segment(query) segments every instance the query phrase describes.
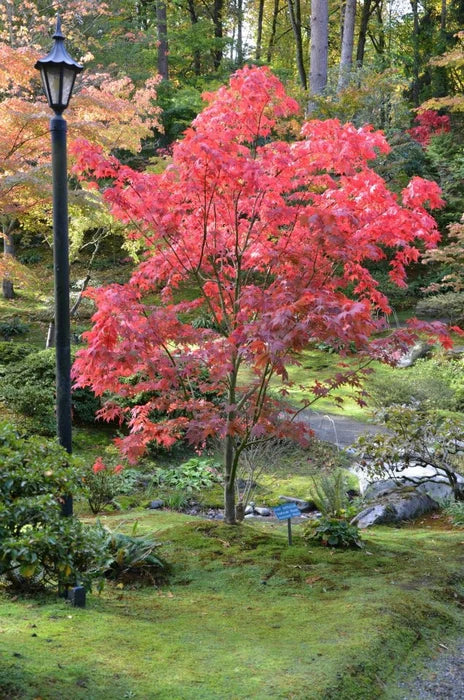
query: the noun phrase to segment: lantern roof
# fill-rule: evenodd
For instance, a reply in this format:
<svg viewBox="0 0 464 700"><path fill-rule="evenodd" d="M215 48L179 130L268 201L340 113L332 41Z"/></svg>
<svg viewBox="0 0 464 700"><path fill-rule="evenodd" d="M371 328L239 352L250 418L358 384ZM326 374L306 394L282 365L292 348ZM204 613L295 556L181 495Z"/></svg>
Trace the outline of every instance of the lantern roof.
<svg viewBox="0 0 464 700"><path fill-rule="evenodd" d="M60 65L64 64L75 71L76 74L83 70L83 66L72 59L64 45L65 38L62 33L61 28L61 19L58 13L55 32L53 36L54 42L52 48L48 54L36 62L35 67L40 70L50 64Z"/></svg>

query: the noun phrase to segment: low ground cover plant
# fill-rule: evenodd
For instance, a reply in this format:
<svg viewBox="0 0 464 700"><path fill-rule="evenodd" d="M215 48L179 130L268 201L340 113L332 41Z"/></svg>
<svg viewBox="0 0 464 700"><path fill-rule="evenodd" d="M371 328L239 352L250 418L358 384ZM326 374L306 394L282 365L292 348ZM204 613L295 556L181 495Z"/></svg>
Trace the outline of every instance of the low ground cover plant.
<svg viewBox="0 0 464 700"><path fill-rule="evenodd" d="M18 336L26 334L29 329L29 326L16 316L4 319L0 323L0 335L5 341Z"/></svg>
<svg viewBox="0 0 464 700"><path fill-rule="evenodd" d="M10 341L0 341L0 365L8 365L16 363L22 360L27 356L37 351L36 348L32 344L24 343L14 343Z"/></svg>

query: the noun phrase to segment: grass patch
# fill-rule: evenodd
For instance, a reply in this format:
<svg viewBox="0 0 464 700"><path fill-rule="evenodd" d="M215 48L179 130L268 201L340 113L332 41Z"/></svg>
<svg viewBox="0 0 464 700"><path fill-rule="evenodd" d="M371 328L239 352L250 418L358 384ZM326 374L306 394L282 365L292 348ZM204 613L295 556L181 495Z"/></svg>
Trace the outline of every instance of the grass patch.
<svg viewBox="0 0 464 700"><path fill-rule="evenodd" d="M304 545L295 525L295 546L287 547L284 527L278 524L232 527L166 512L144 513L104 517L101 521L130 531L135 517L139 520L139 532L154 532L157 539L164 542L163 556L175 565L170 585L163 588L123 589L108 585L101 596L91 595L86 610L72 609L54 597L13 599L2 593L0 696L15 698L121 698L288 698L342 700L382 697L383 684L399 663L426 638L439 640L459 623L459 599L453 595L463 582L462 532L443 530L377 528L367 533L364 551L334 552L321 547Z"/></svg>

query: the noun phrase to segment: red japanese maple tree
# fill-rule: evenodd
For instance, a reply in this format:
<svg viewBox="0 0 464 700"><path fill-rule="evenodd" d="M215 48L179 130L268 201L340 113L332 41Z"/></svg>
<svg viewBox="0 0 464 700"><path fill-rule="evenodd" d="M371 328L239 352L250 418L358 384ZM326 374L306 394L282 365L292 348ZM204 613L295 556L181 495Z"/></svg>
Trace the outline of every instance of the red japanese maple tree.
<svg viewBox="0 0 464 700"><path fill-rule="evenodd" d="M304 122L299 138L294 137L298 104L287 96L281 83L267 68L243 68L231 78L230 85L205 96L208 104L174 148L172 162L162 174L136 172L83 141L74 148L78 171L84 180L105 183L104 195L114 214L132 227L132 236L146 240L146 254L127 285L113 285L88 291L97 306L92 328L86 335L87 347L80 351L73 370L77 386L89 386L99 395L107 398L99 417L127 423L128 434L117 441L122 453L132 462L142 455L151 441L167 446L182 438L200 448L214 435L224 441L225 520L235 523L235 481L239 457L251 442L275 436L306 440L310 432L296 409L285 405L269 392L271 380L280 382L283 396L290 382L286 366L298 361L298 354L313 343L328 342L343 354L355 348L361 362L372 356L388 360L409 338L406 330L384 339L369 340L382 324L379 317L390 312L389 304L365 264L391 255L391 277L398 285L405 286L405 265L420 258L419 247L432 248L440 238L434 220L423 206L441 206L438 185L415 177L399 199L369 166L377 151L387 152L389 148L382 133L333 120ZM345 381L359 387L359 376L345 368L328 383L314 382L308 389L307 405ZM241 368L248 367L247 382L241 380Z"/></svg>

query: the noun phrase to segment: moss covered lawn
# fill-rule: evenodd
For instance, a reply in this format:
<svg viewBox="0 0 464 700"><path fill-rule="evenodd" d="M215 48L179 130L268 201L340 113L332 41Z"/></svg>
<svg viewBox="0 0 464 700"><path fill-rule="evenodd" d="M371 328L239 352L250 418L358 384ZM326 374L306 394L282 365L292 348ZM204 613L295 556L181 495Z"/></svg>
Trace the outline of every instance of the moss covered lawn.
<svg viewBox="0 0 464 700"><path fill-rule="evenodd" d="M378 528L365 534L365 549L341 552L303 544L298 524L294 527L294 547L287 546L285 528L276 523L231 527L170 512L138 512L125 517L111 516L101 519L109 526L130 530L135 519L139 519L139 532L156 532L156 538L163 543L163 556L174 565L170 583L161 588L132 588L107 585L102 594L91 594L85 610L73 608L54 596L38 598L14 596L3 590L0 595L0 697L51 700L109 700L123 698L191 699L286 698L346 700L383 697L388 680L406 657L426 643L437 645L458 630L464 591L464 533L443 526L433 530L423 524L402 529Z"/></svg>

